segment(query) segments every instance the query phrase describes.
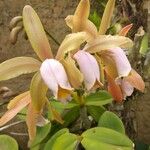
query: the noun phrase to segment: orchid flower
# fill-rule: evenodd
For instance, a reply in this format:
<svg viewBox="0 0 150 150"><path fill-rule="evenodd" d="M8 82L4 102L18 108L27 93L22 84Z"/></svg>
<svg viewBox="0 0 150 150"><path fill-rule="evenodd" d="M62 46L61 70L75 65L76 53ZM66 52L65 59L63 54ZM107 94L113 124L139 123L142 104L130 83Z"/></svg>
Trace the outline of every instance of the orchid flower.
<svg viewBox="0 0 150 150"><path fill-rule="evenodd" d="M89 53L82 50L78 51L78 52L74 54L74 58L77 62L79 65L79 67L84 76L85 88L86 86L87 90L89 90L97 86L98 84L98 86L102 86L102 83L100 81L100 73L98 64L95 58L90 54Z"/></svg>
<svg viewBox="0 0 150 150"><path fill-rule="evenodd" d="M90 5L89 0L81 0L74 14L75 15L70 15L64 20L66 20L66 24L72 29L72 32L79 32L84 31L87 33L88 37L87 43L83 49L83 51L91 53L95 55L95 57L100 65L100 70L101 70L100 74L104 74L104 71L108 82L108 89L116 101L121 101L132 94L133 90L133 88L137 88L139 90L143 92L144 88L144 82L140 76L132 69L123 49L127 49L131 47L132 47L133 43L132 42L129 38L125 37L128 32L131 28L132 24L125 27L120 31L119 35L105 35L106 32L110 25L111 17L112 16L115 4L115 0L108 0L101 22L98 32L96 26L88 19L90 10ZM80 58L78 58L77 63L79 59L80 61Z"/></svg>
<svg viewBox="0 0 150 150"><path fill-rule="evenodd" d="M32 141L36 134L36 124L38 123L39 117L42 117L43 108L48 101L46 95L48 88L51 90L56 99L64 101L69 97L73 89L71 86L74 82L68 83L77 77L75 76L69 76L69 80L66 73L69 69L74 74L78 74L81 78L77 85L75 86L79 86L82 82L83 77L79 69L75 66L75 62L71 59L67 60L63 59L68 52L78 48L86 39L86 32L75 33L67 35L58 50L57 56L58 57L54 58L52 51L41 22L38 16L34 10L31 6L28 5L24 7L22 16L23 24L26 33L33 49L41 61L35 59L30 57L17 57L6 61L0 64L0 81L10 79L16 77L20 75L29 73L36 72L32 79L29 91L21 94L9 102L8 106L8 110L0 119L0 126L2 126L14 117L20 111L27 106L28 111L27 112L27 123L29 135L30 140ZM52 114L54 119L61 123L63 122L61 118L58 113L53 108L50 110ZM65 65L63 66L63 62Z"/></svg>

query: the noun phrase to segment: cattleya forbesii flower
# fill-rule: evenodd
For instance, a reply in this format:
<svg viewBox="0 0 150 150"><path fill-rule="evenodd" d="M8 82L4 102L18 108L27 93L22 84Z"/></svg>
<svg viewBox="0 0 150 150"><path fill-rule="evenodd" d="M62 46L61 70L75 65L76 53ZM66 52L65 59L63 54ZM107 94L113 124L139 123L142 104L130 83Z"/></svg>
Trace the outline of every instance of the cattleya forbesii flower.
<svg viewBox="0 0 150 150"><path fill-rule="evenodd" d="M95 58L90 54L89 53L82 50L78 51L78 52L74 54L74 58L77 62L79 65L79 67L84 76L85 88L86 86L87 90L89 90L98 86L102 86L102 83L100 81L100 73L98 64Z"/></svg>
<svg viewBox="0 0 150 150"><path fill-rule="evenodd" d="M50 89L54 97L62 102L65 102L77 93L72 90L81 88L85 91L89 91L97 88L103 86L103 77L106 76L108 83L108 88L115 100L120 101L127 96L131 95L134 87L142 91L144 88L144 83L140 76L133 70L123 50L132 46L132 41L125 36L131 26L124 28L119 34L114 36L108 35L104 35L109 25L111 19L111 15L115 4L115 0L109 0L106 7L101 23L100 27L98 32L94 24L88 19L90 8L89 0L81 0L75 12L75 14L66 18L67 25L72 29L73 33L66 36L62 42L55 57L54 57L50 46L41 22L36 13L31 6L25 6L23 10L23 15L19 17L15 17L11 22L11 38L15 43L17 33L24 28L32 47L40 59L40 61L30 57L17 57L6 61L0 64L0 81L10 79L18 76L22 74L36 72L31 81L30 90L23 93L11 100L8 106L8 110L0 119L0 126L2 126L15 116L20 111L27 106L27 118L26 120L28 128L30 141L32 141L36 134L36 125L39 124L41 125L47 121L42 116L43 108L47 106L54 119L61 123L63 122L58 112L53 108L46 95L48 88ZM23 21L23 26L18 26L18 22ZM80 45L86 43L83 47L83 49L80 49ZM84 80L84 87L83 83Z"/></svg>
<svg viewBox="0 0 150 150"><path fill-rule="evenodd" d="M54 119L61 123L63 122L58 112L55 110L47 99L46 95L48 88L52 91L52 93L55 97L57 99L61 101L65 101L70 95L73 89L71 86L72 85L77 86L82 83L83 77L79 69L75 66L75 62L71 58L64 60L63 59L66 53L70 51L78 48L86 39L86 32L75 33L67 35L58 50L57 56L56 60L53 55L47 38L40 20L36 13L31 6L24 6L22 17L19 17L19 22L21 18L23 22L23 26L27 35L32 47L40 59L41 61L35 59L30 57L19 57L13 58L4 62L0 64L0 81L7 80L16 77L20 75L29 73L36 72L32 79L29 91L23 93L11 100L8 106L8 110L0 119L0 126L2 126L14 117L20 111L27 106L28 111L27 112L27 118L26 120L28 128L29 133L29 137L32 142L36 134L36 123L41 125L47 121L42 117L43 106L44 108L46 103L53 118ZM61 60L67 68L71 69L73 74L78 75L79 80L76 84L72 79L73 78L74 80L74 76L69 76L69 80L68 79L64 66L61 64ZM16 26L18 22L18 17L11 20L11 28L12 26L11 34L11 38L15 38L16 30ZM72 81L70 85L69 81L70 79Z"/></svg>
<svg viewBox="0 0 150 150"><path fill-rule="evenodd" d="M125 37L128 32L132 26L132 24L125 27L120 31L119 35L105 35L106 32L110 25L111 18L114 8L115 4L115 0L108 0L101 22L98 32L96 26L88 19L90 10L90 4L89 0L81 0L74 14L75 15L70 15L66 17L66 21L67 25L71 28L73 33L79 32L83 31L87 33L88 37L88 39L87 43L83 49L82 51L88 52L94 55L97 60L99 63L102 76L105 74L106 78L108 82L108 89L116 101L121 101L127 97L125 96L129 96L133 93L133 89L135 88L143 92L144 90L145 85L141 77L136 71L132 69L123 49L127 49L131 47L132 47L132 42L129 38ZM79 66L81 66L81 62L79 61L78 60ZM80 60L80 58L77 59ZM76 54L75 57L76 59Z"/></svg>

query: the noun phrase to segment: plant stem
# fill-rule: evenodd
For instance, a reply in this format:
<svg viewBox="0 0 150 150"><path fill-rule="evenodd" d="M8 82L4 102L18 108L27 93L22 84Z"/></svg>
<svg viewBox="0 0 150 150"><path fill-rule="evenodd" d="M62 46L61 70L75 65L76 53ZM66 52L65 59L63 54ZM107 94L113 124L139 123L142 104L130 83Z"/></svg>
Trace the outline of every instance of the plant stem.
<svg viewBox="0 0 150 150"><path fill-rule="evenodd" d="M8 125L4 126L0 128L0 131L2 131L15 125L25 122L26 121L16 121L18 122L14 122Z"/></svg>
<svg viewBox="0 0 150 150"><path fill-rule="evenodd" d="M24 136L28 136L28 133L22 133L10 132L11 135Z"/></svg>
<svg viewBox="0 0 150 150"><path fill-rule="evenodd" d="M91 126L91 122L88 117L87 113L87 109L86 106L82 106L81 108L80 106L80 114L82 121L82 127L85 129L89 129Z"/></svg>

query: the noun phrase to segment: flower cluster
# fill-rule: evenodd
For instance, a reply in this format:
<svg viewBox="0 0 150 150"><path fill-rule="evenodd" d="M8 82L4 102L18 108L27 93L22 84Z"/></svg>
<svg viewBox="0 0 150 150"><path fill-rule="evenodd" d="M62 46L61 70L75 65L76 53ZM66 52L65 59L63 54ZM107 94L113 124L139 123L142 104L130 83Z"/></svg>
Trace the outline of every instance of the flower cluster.
<svg viewBox="0 0 150 150"><path fill-rule="evenodd" d="M81 0L76 10L74 15L69 15L66 19L66 23L71 29L73 33L86 32L86 38L85 40L87 43L81 51L79 48L68 52L68 56L66 58L62 58L59 51L63 51L59 48L58 53L55 58L60 61L53 60L49 59L44 61L40 69L42 77L47 85L53 92L57 99L64 98L68 97L69 91L67 90L72 90L71 87L75 88L79 88L82 84L82 78L84 81L84 85L87 90L90 90L96 87L102 87L101 79L105 74L108 84L108 89L116 101L121 101L132 94L134 88L135 88L143 92L144 88L144 83L141 77L132 69L123 49L126 49L132 47L132 41L125 36L131 27L131 25L127 26L120 31L119 35L112 36L110 35L104 35L108 27L110 20L111 14L113 11L113 6L115 5L115 1L113 0L108 1L101 23L100 27L98 32L93 23L88 19L90 10L90 5L89 0ZM75 59L78 65L80 70L79 71L74 64L74 68L70 66ZM68 73L69 80L67 80L67 76L64 70ZM62 63L65 68L61 65L61 60L66 63ZM80 80L78 73L80 72ZM64 59L63 61L60 59ZM65 97L63 95L64 93Z"/></svg>
<svg viewBox="0 0 150 150"><path fill-rule="evenodd" d="M81 0L76 10L74 15L70 15L65 19L67 24L71 29L73 33L70 34L65 37L60 46L55 57L52 52L42 24L38 16L32 7L28 5L24 7L22 17L16 17L11 22L11 38L15 39L15 35L23 28L24 29L33 48L41 61L35 59L30 57L17 57L6 61L0 64L0 80L6 80L27 73L36 72L31 81L30 90L14 98L8 105L8 110L0 119L0 127L6 123L25 107L28 107L27 116L27 123L30 140L34 139L36 132L36 125L40 119L40 123L46 121L42 118L42 114L45 104L48 104L55 120L62 122L62 121L58 114L52 107L47 99L46 94L49 87L55 99L65 102L71 99L71 96L75 93L75 89L82 90L87 92L92 91L98 88L102 88L106 80L108 85L108 90L112 95L114 99L119 102L132 94L134 88L143 91L144 89L144 83L140 75L136 71L132 69L123 49L127 49L132 47L132 41L125 36L131 27L131 24L122 29L118 35L105 35L110 23L111 17L115 3L115 0L109 0L103 15L99 30L97 30L96 26L88 19L90 10L90 5L89 0ZM19 27L18 25L18 21L23 21L23 27Z"/></svg>

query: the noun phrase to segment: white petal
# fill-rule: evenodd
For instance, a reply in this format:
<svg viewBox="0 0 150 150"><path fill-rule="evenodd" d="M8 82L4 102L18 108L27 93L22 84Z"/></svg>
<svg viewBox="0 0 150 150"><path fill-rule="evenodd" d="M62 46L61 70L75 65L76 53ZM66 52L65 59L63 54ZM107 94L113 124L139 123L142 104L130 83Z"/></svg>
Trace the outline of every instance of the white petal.
<svg viewBox="0 0 150 150"><path fill-rule="evenodd" d="M132 69L130 64L125 54L125 53L121 48L117 47L118 48L115 48L108 50L110 53L110 54L114 60L117 68L118 73L118 77L123 77L128 76L131 70Z"/></svg>
<svg viewBox="0 0 150 150"><path fill-rule="evenodd" d="M90 54L89 53L82 50L78 51L74 56L74 57L78 64L82 73L83 73L84 77L84 79L85 85L88 90L92 88L94 85L97 79L98 82L100 79L100 73L98 64L95 58Z"/></svg>
<svg viewBox="0 0 150 150"><path fill-rule="evenodd" d="M71 90L71 87L68 81L66 73L62 64L58 61L54 59L46 59L42 64L40 69L41 75L43 79L49 88L50 89L51 89L55 97L57 98L58 90L58 86L59 86L64 89Z"/></svg>

